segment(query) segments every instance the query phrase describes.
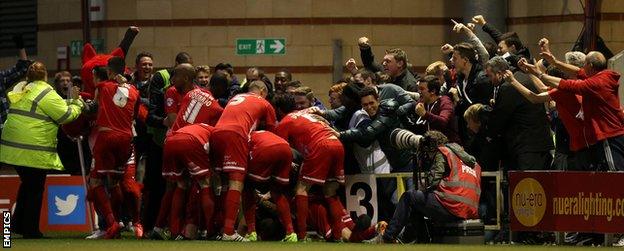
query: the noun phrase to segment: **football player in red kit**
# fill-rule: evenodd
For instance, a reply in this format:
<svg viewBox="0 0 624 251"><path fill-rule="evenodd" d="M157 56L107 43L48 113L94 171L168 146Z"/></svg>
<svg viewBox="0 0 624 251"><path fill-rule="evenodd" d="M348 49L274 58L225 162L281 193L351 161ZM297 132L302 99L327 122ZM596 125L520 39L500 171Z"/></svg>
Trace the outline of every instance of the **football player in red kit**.
<svg viewBox="0 0 624 251"><path fill-rule="evenodd" d="M164 103L165 111L166 115L164 123L167 127L171 128L173 124L177 117L177 114L180 108L182 100L186 92L187 92L193 88L191 87L186 90L182 88L177 88L173 82L173 78L175 78L175 68L174 72L171 78L172 85L167 88L164 95L165 100ZM190 65L189 63L185 65Z"/></svg>
<svg viewBox="0 0 624 251"><path fill-rule="evenodd" d="M196 87L193 82L196 72L192 65L184 63L176 66L171 80L173 84L167 92L169 96L165 104L169 119L174 119L175 121L171 126L168 135L189 124L202 123L214 125L220 116L223 110L212 96L208 90L204 90ZM162 228L166 222L168 216L169 220L171 234L175 237L181 234L181 206L185 204L187 188L178 182L177 187L175 180L168 179L167 189L162 201L154 232L162 232ZM171 166L172 162L163 162L163 176L167 177L175 166ZM165 144L164 149L164 155L171 151L176 151L179 146L171 144ZM177 105L177 100L170 95L185 94L181 102ZM189 238L193 234L189 233L185 233L185 237ZM179 116L177 115L178 111L173 108L180 107ZM171 212L170 209L176 209Z"/></svg>
<svg viewBox="0 0 624 251"><path fill-rule="evenodd" d="M281 120L275 132L279 136L289 141L293 147L303 155L304 160L299 172L298 181L295 188L296 224L298 239L306 238L307 218L309 212L308 203L308 192L313 185L321 185L325 201L329 210L329 215L333 222L334 229L341 232L342 239L354 242L362 241L362 232L353 233L355 224L340 201L336 191L340 184L344 183L344 149L337 137L337 132L331 128L328 122L321 117L311 114L306 110L292 112L294 100L293 98L281 98L283 102L278 102L277 106L282 114L290 113Z"/></svg>
<svg viewBox="0 0 624 251"><path fill-rule="evenodd" d="M224 204L224 223L222 240L227 241L249 241L245 238L234 231L234 227L240 205L242 188L247 169L249 150L249 141L250 133L256 129L262 121L264 124L264 128L270 131L274 129L276 121L275 112L270 103L265 99L268 92L267 85L259 80L251 82L247 93L236 95L229 101L224 110L221 117L217 123L216 128L211 138L212 152L215 160L214 165L216 170L222 170L228 175L228 191L226 192Z"/></svg>
<svg viewBox="0 0 624 251"><path fill-rule="evenodd" d="M215 126L223 111L223 108L219 105L217 100L213 97L211 91L195 86L192 82L186 84L190 84L190 86L182 88L191 89L185 95L182 100L175 121L171 127L170 131L175 131L180 128L190 124L203 123L213 126Z"/></svg>
<svg viewBox="0 0 624 251"><path fill-rule="evenodd" d="M286 235L283 240L287 242L297 242L297 237L293 228L289 203L284 191L288 190L289 180L289 175L292 168L292 152L289 144L285 140L270 132L266 131L257 131L251 133L250 148L250 159L248 165L247 176L251 179L246 183L243 193L243 208L248 235L245 237L251 241L256 241L257 237L255 225L256 207L255 193L254 189L256 183L267 183L273 178L270 184L271 197L276 206L280 221L284 227Z"/></svg>
<svg viewBox="0 0 624 251"><path fill-rule="evenodd" d="M209 234L214 233L212 219L214 208L214 196L211 186L210 179L213 171L211 170L208 153L209 151L209 139L214 129L212 126L205 124L193 124L181 128L170 134L165 140L163 162L163 176L169 181L176 182L176 187L170 207L170 230L173 236L181 234L180 227L183 218L185 202L184 198L188 193L189 187L188 178L191 178L200 185L199 199L206 227ZM185 233L191 236L191 233Z"/></svg>
<svg viewBox="0 0 624 251"><path fill-rule="evenodd" d="M98 112L96 120L96 125L99 132L93 150L93 159L89 182L88 199L92 201L100 214L104 216L108 227L105 238L109 239L118 237L121 229L112 211L110 202L103 185L102 179L108 175L111 179L111 184L116 184L124 171L116 168L125 166L132 153L132 124L134 117L135 106L139 97L138 91L131 84L122 84L109 80L98 83L96 87L96 98L98 105ZM115 79L124 72L125 64L124 60L118 57L112 57L108 62L108 70L109 79Z"/></svg>

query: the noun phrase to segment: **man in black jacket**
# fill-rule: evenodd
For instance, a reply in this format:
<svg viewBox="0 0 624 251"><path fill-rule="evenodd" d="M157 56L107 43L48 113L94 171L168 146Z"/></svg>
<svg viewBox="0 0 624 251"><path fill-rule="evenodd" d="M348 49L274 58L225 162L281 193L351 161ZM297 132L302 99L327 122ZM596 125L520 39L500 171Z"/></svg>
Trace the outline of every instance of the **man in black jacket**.
<svg viewBox="0 0 624 251"><path fill-rule="evenodd" d="M489 137L495 140L499 139L505 142L507 152L508 170L545 170L549 169L552 159L550 152L554 147L547 120L545 108L542 104L532 104L526 99L508 82L503 78L505 71L509 69L509 65L505 59L497 56L489 60L486 66L486 72L492 83L495 86L493 108L487 127ZM514 75L517 80L528 88L536 91L528 75L518 70Z"/></svg>
<svg viewBox="0 0 624 251"><path fill-rule="evenodd" d="M148 85L149 112L146 121L148 127L147 132L152 135L152 141L148 149L144 184L145 188L144 199L145 203L142 222L144 223L144 230L147 232L152 229L159 211L166 183L162 176L162 154L165 135L167 128L167 115L165 112L165 100L164 95L166 90L171 84L171 77L173 73L173 69L165 69L155 72ZM187 52L181 52L176 55L175 62L175 66L184 63L192 63L192 58Z"/></svg>
<svg viewBox="0 0 624 251"><path fill-rule="evenodd" d="M405 90L416 92L417 90L417 79L408 69L408 62L407 55L404 50L398 48L387 50L382 62L382 66L374 62L374 56L371 49L368 37L360 37L358 43L361 54L361 59L365 68L374 73L382 71L390 75L392 82Z"/></svg>
<svg viewBox="0 0 624 251"><path fill-rule="evenodd" d="M517 63L520 58L524 58L529 59L531 58L530 52L528 48L524 46L516 32L511 32L503 33L496 28L492 25L487 23L485 19L482 15L474 16L472 20L475 24L482 25L482 30L488 34L495 41L498 46L497 55L502 56L507 60L512 67L517 67Z"/></svg>
<svg viewBox="0 0 624 251"><path fill-rule="evenodd" d="M415 106L414 101L410 95L405 90L394 84L385 84L377 85L378 81L377 76L373 73L367 70L359 70L354 76L355 83L350 85L354 85L358 87L358 93L360 88L367 86L371 87L377 91L380 101L392 99L398 104L397 115L402 116L413 110ZM311 112L322 116L328 120L333 122L334 121L344 120L349 121L355 111L351 109L347 109L344 105L338 108L329 110L314 109ZM346 129L349 127L339 127L342 129ZM359 98L357 100L359 104Z"/></svg>
<svg viewBox="0 0 624 251"><path fill-rule="evenodd" d="M410 155L408 151L398 149L391 144L390 133L395 129L399 127L400 123L396 115L396 111L398 107L398 103L392 99L380 101L379 95L375 89L371 87L366 87L361 90L359 94L362 106L372 120L370 124L361 128L355 128L340 132L340 139L344 142L355 142L365 147L371 144L373 141L378 140L382 150L386 155L393 170L402 170L411 169Z"/></svg>
<svg viewBox="0 0 624 251"><path fill-rule="evenodd" d="M471 44L467 43L461 43L454 46L451 60L458 74L457 83L457 89L460 99L456 106L455 114L458 114L458 129L461 142L468 142L469 140L466 128L466 123L462 115L470 105L477 103L488 105L493 93L493 87L478 61L476 52Z"/></svg>
<svg viewBox="0 0 624 251"><path fill-rule="evenodd" d="M350 143L356 143L363 147L369 147L374 141L378 141L380 147L388 161L392 172L408 172L413 171L412 156L408 149L398 149L392 142L390 135L393 130L399 127L400 123L396 115L396 111L398 107L398 103L392 99L384 100L380 102L380 97L375 88L371 87L364 87L359 94L362 108L368 115L372 121L368 124L340 132L339 137L346 147ZM397 186L395 179L381 179L377 181L379 206L379 220L388 220L392 215L394 208L391 199Z"/></svg>

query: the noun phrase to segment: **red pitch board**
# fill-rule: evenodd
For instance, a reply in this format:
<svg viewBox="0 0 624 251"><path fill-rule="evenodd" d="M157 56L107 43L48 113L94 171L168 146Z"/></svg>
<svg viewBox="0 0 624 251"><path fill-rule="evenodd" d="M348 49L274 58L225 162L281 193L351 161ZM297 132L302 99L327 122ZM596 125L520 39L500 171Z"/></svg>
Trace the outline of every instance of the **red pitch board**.
<svg viewBox="0 0 624 251"><path fill-rule="evenodd" d="M509 171L509 208L512 231L555 231L613 233L624 233L624 172L591 172L531 171Z"/></svg>

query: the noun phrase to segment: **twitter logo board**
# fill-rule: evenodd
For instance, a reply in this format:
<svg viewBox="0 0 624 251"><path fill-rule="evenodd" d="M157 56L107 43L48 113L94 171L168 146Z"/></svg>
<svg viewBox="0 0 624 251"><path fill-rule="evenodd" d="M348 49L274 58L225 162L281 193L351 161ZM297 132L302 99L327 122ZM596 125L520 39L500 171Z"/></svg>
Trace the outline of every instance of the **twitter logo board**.
<svg viewBox="0 0 624 251"><path fill-rule="evenodd" d="M58 186L50 185L48 188L48 192L47 196L48 200L48 225L64 225L85 224L86 219L85 212L85 194L83 186Z"/></svg>

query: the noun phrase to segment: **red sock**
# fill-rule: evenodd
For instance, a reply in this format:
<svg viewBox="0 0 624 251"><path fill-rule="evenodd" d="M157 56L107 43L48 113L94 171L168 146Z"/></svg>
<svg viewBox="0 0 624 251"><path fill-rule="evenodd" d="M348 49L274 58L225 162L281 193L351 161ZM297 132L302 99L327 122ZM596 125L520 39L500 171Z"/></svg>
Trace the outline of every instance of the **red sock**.
<svg viewBox="0 0 624 251"><path fill-rule="evenodd" d="M286 234L290 234L294 232L294 230L291 215L290 207L288 201L288 200L285 195L280 192L272 192L272 197L276 205L278 213L279 218L285 229Z"/></svg>
<svg viewBox="0 0 624 251"><path fill-rule="evenodd" d="M295 197L296 209L297 216L296 220L297 224L297 234L299 239L305 239L306 235L307 228L307 224L308 202L308 196L304 195L296 195Z"/></svg>
<svg viewBox="0 0 624 251"><path fill-rule="evenodd" d="M349 242L353 242L357 243L358 242L362 242L363 240L367 240L372 238L375 237L376 233L376 230L374 226L372 226L360 232L352 232L352 233L349 239Z"/></svg>
<svg viewBox="0 0 624 251"><path fill-rule="evenodd" d="M107 227L110 227L117 223L117 222L112 211L111 205L109 199L103 186L100 185L94 188L90 189L93 193L93 202L98 211L102 213L106 221Z"/></svg>
<svg viewBox="0 0 624 251"><path fill-rule="evenodd" d="M133 179L124 179L122 186L123 193L124 199L124 207L128 210L130 210L130 214L132 218L132 222L136 224L136 223L140 223L141 193L141 185Z"/></svg>
<svg viewBox="0 0 624 251"><path fill-rule="evenodd" d="M237 217L241 199L241 192L239 191L230 189L226 192L224 210L224 223L223 232L228 235L234 234L234 228L235 222Z"/></svg>
<svg viewBox="0 0 624 251"><path fill-rule="evenodd" d="M110 201L111 207L115 216L115 218L120 219L121 215L122 207L124 199L123 193L120 186L118 185L112 188L110 192Z"/></svg>
<svg viewBox="0 0 624 251"><path fill-rule="evenodd" d="M186 198L187 191L176 186L172 199L171 204L171 209L169 221L171 236L176 236L181 234L182 228L182 221L184 212L184 208L186 204Z"/></svg>
<svg viewBox="0 0 624 251"><path fill-rule="evenodd" d="M188 198L188 200L186 204L186 211L185 216L186 214L185 223L187 224L191 224L198 225L201 206L199 191L199 187L194 185L189 191Z"/></svg>
<svg viewBox="0 0 624 251"><path fill-rule="evenodd" d="M163 196L161 202L160 209L155 223L155 227L164 228L167 224L167 220L169 216L170 212L172 199L174 192L174 190L167 190Z"/></svg>
<svg viewBox="0 0 624 251"><path fill-rule="evenodd" d="M308 224L316 228L317 232L327 240L330 240L332 237L332 230L327 217L327 212L325 208L322 204L316 203L309 203L308 218Z"/></svg>
<svg viewBox="0 0 624 251"><path fill-rule="evenodd" d="M243 205L244 215L245 221L247 225L247 231L248 233L255 232L256 230L256 218L255 220L256 212L256 205L253 190L249 189L244 189L243 194Z"/></svg>
<svg viewBox="0 0 624 251"><path fill-rule="evenodd" d="M135 196L135 194L127 192L125 193L124 194L124 204L126 209L130 211L130 215L134 224L139 223L140 223L140 197Z"/></svg>
<svg viewBox="0 0 624 251"><path fill-rule="evenodd" d="M345 224L343 223L341 218L337 218L339 219L332 219L332 222L331 227L334 240L341 240L342 238L342 231L345 227Z"/></svg>
<svg viewBox="0 0 624 251"><path fill-rule="evenodd" d="M350 216L346 210L343 206L338 197L339 196L331 196L333 197L329 197L325 198L328 204L329 208L329 212L332 218L333 219L337 221L340 220L348 229L353 230L353 229L355 225Z"/></svg>
<svg viewBox="0 0 624 251"><path fill-rule="evenodd" d="M206 188L202 188L200 191L200 198L203 215L203 218L205 223L205 227L209 236L214 234L214 228L213 215L215 210L214 195L210 187Z"/></svg>

